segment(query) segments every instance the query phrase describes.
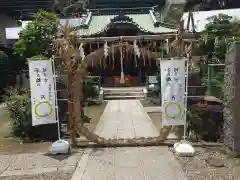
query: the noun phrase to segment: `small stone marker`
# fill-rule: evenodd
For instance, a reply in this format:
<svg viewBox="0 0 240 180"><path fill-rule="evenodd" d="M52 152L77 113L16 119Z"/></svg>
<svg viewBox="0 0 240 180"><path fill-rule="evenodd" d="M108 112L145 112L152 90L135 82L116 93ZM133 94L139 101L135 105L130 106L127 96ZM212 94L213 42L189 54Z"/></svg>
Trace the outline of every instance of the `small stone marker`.
<svg viewBox="0 0 240 180"><path fill-rule="evenodd" d="M210 166L217 167L224 167L225 162L224 161L223 159L215 157L209 157L206 161Z"/></svg>
<svg viewBox="0 0 240 180"><path fill-rule="evenodd" d="M50 149L51 153L55 155L58 154L66 154L70 152L70 147L69 142L61 139L57 141L56 141L51 145Z"/></svg>
<svg viewBox="0 0 240 180"><path fill-rule="evenodd" d="M240 180L240 166L237 166L233 168L233 180Z"/></svg>
<svg viewBox="0 0 240 180"><path fill-rule="evenodd" d="M189 142L185 141L180 141L182 142L175 143L173 149L174 147L174 151L177 156L186 156L190 157L195 155L195 149L191 146Z"/></svg>

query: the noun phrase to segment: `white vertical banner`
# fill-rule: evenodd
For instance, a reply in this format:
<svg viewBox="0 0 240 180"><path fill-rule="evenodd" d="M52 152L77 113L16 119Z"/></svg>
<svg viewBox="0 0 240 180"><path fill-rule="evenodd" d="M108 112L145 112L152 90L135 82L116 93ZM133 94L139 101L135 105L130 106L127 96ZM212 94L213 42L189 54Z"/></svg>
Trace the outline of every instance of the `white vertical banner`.
<svg viewBox="0 0 240 180"><path fill-rule="evenodd" d="M161 76L161 86L162 108L162 124L163 126L178 125L186 125L185 111L186 103L185 97L186 85L185 81L186 67L186 59L184 58L185 59L181 59L173 60L175 59L167 60L160 60Z"/></svg>
<svg viewBox="0 0 240 180"><path fill-rule="evenodd" d="M38 125L55 123L57 122L56 117L56 113L55 109L56 107L54 83L54 78L51 60L30 60L29 63L29 69L30 83L31 93L32 115L32 125L34 126Z"/></svg>

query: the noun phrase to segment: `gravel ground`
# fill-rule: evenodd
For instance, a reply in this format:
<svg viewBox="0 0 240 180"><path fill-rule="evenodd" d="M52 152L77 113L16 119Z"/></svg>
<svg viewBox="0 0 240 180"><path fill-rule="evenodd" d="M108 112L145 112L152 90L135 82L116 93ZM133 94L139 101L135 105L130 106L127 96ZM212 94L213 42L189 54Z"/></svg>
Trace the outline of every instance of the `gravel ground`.
<svg viewBox="0 0 240 180"><path fill-rule="evenodd" d="M12 176L4 177L0 177L0 180L71 180L72 176L72 173L62 173L57 172L53 173L47 173L35 175L18 176Z"/></svg>
<svg viewBox="0 0 240 180"><path fill-rule="evenodd" d="M232 180L233 178L233 167L236 166L237 159L231 158L227 156L224 152L222 147L207 147L203 148L197 147L196 149L195 147L196 153L197 154L193 157L176 157L180 165L181 165L189 180Z"/></svg>

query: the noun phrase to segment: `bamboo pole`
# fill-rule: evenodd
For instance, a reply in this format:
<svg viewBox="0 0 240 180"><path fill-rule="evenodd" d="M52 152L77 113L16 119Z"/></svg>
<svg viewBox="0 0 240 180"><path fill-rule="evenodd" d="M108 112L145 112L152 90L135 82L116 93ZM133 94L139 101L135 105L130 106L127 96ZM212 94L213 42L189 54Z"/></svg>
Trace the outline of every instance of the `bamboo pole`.
<svg viewBox="0 0 240 180"><path fill-rule="evenodd" d="M163 126L160 131L160 135L162 138L162 139L166 140L170 133L174 133L172 134L176 135L178 141L180 141L182 139L184 127L182 126ZM177 51L176 49L177 55L178 57L182 57L184 54L183 55L184 45L184 41L183 37L184 29L184 21L180 21L179 29L177 35Z"/></svg>
<svg viewBox="0 0 240 180"><path fill-rule="evenodd" d="M184 40L183 36L184 32L184 21L180 21L179 29L177 39L178 37L177 44L177 56L179 57L183 57L184 55ZM184 132L184 126L182 125L180 126L172 126L172 127L169 133L172 133L176 135L177 136L177 140L180 141L182 139Z"/></svg>

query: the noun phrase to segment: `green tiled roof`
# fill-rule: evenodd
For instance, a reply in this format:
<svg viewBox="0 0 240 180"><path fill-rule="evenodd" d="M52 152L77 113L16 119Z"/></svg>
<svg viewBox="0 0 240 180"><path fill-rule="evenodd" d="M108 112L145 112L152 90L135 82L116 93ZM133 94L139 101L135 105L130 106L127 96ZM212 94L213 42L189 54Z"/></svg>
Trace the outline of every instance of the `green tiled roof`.
<svg viewBox="0 0 240 180"><path fill-rule="evenodd" d="M147 32L159 34L160 33L169 33L174 32L177 30L176 29L165 27L162 25L158 26L154 26L154 23L152 18L150 14L146 13L147 14L125 14L125 16L127 16L133 20L134 24L138 26L142 31ZM118 15L93 15L90 22L88 27L86 28L81 28L78 30L76 31L78 32L80 36L87 36L89 35L98 34L104 31L111 22L111 18L112 19Z"/></svg>

